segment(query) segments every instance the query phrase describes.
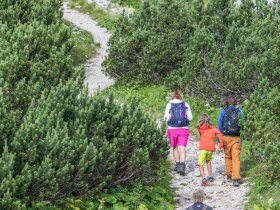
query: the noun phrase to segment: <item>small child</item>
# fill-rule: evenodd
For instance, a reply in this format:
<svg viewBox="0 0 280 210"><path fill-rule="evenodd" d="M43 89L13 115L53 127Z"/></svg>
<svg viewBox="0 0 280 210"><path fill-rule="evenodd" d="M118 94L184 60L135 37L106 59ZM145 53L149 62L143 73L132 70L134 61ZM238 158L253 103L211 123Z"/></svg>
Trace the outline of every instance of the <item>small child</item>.
<svg viewBox="0 0 280 210"><path fill-rule="evenodd" d="M209 116L206 114L202 114L199 120L198 128L200 136L199 154L198 163L202 180L202 186L206 186L206 181L214 182L214 178L212 176L212 163L211 165L212 154L215 150L215 136L218 136L219 140L219 148L223 148L223 137L219 130L214 126L211 124ZM205 178L204 167L204 161L206 160L207 168L208 172L208 176L209 177Z"/></svg>

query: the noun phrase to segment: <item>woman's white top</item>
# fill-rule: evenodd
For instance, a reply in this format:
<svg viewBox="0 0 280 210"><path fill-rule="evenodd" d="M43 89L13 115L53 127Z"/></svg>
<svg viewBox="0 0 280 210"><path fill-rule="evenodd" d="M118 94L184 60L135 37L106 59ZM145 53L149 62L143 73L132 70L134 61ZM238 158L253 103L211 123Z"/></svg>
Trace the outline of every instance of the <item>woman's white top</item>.
<svg viewBox="0 0 280 210"><path fill-rule="evenodd" d="M170 100L166 107L165 111L164 120L167 122L170 118L171 116L170 115L171 103L180 103L184 102L178 99L172 99L174 100ZM185 106L187 107L187 118L190 122L191 121L193 117L189 104L185 102ZM182 127L174 127L168 126L168 129L173 129L184 128L188 129L188 126Z"/></svg>

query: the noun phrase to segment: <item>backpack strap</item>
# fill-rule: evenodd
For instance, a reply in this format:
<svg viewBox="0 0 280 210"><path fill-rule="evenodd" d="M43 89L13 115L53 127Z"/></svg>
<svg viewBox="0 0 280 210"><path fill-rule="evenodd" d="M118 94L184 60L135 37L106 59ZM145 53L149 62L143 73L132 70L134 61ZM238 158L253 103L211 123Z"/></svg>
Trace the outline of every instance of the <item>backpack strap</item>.
<svg viewBox="0 0 280 210"><path fill-rule="evenodd" d="M188 210L194 210L192 206L191 206L186 209Z"/></svg>
<svg viewBox="0 0 280 210"><path fill-rule="evenodd" d="M171 112L171 109L174 108L175 104L174 103L170 103L171 107L170 105L170 109L169 112Z"/></svg>

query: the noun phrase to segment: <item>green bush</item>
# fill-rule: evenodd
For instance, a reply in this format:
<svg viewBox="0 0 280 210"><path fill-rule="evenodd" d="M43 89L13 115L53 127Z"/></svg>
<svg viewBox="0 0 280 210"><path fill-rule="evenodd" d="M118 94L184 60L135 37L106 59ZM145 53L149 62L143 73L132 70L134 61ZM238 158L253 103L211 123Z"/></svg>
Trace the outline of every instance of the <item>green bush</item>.
<svg viewBox="0 0 280 210"><path fill-rule="evenodd" d="M253 141L244 141L242 148L241 159L242 163L241 164L242 170L247 178L250 188L249 197L249 201L246 205L246 210L256 209L263 210L278 210L280 205L280 199L278 190L280 186L279 180L274 180L272 181L268 179L266 168L266 163L252 158L252 153L249 149L256 143Z"/></svg>
<svg viewBox="0 0 280 210"><path fill-rule="evenodd" d="M0 26L0 74L3 79L0 83L0 96L3 103L3 107L0 111L2 118L0 129L0 148L2 149L5 141L9 144L18 127L22 123L22 119L33 98L40 98L43 90L48 89L59 84L60 81L66 81L69 79L83 79L83 70L74 68L72 62L69 52L72 48L73 44L70 39L71 35L71 29L62 22L61 17L60 1L45 1L40 5L34 1L6 1L4 5L1 2L1 9L7 9L6 12L21 10L19 17L15 14L11 16L7 16L8 19L2 18ZM26 15L24 10L28 5L27 12L29 7L34 9L30 14ZM44 8L48 13L40 11ZM54 10L50 12L50 6ZM38 18L34 18L37 14ZM16 19L13 22L12 18Z"/></svg>
<svg viewBox="0 0 280 210"><path fill-rule="evenodd" d="M246 119L245 128L245 134L248 140L252 141L249 149L251 158L258 162L263 163L263 172L269 179L271 181L279 180L280 176L280 172L279 165L280 159L279 155L280 149L280 125L279 114L280 100L279 87L274 87L269 84L268 79L264 78L260 83L258 88L256 90L250 97L246 104L245 109Z"/></svg>
<svg viewBox="0 0 280 210"><path fill-rule="evenodd" d="M170 162L167 160L161 160L160 163L159 169L155 170L153 174L156 178L155 181L147 183L145 180L138 180L134 182L129 186L119 186L94 193L90 193L86 198L79 198L71 197L64 199L58 200L54 205L46 202L33 202L31 209L48 209L52 210L57 209L73 209L78 208L82 210L94 210L100 209L109 210L114 209L118 210L141 209L163 209L170 210L174 209L173 201L172 188L169 186L170 176L169 172L170 168Z"/></svg>
<svg viewBox="0 0 280 210"><path fill-rule="evenodd" d="M61 1L23 1L5 1L0 6L1 15L0 34L0 115L1 119L0 128L0 165L1 169L0 178L0 209L24 209L34 204L43 208L44 203L50 203L70 196L77 197L85 196L105 188L111 188L118 185L126 185L137 179L144 178L147 182L152 181L151 172L158 167L160 159L165 159L169 150L167 142L162 140L163 134L154 120L142 113L135 100L129 105L118 105L111 96L107 98L99 96L89 97L87 91L82 88L83 70L73 68L72 59L69 54L73 46L71 29L61 21Z"/></svg>
<svg viewBox="0 0 280 210"><path fill-rule="evenodd" d="M262 77L266 77L275 85L279 83L280 72L279 53L280 28L279 3L272 6L268 5L266 1L258 1L255 5L252 0L242 1L238 7L234 1L225 1L221 0L213 1L206 0L202 1L195 0L187 1L177 0L173 1L154 0L156 1L145 1L140 9L130 17L123 16L116 24L116 30L110 40L109 54L104 64L104 71L119 81L126 82L133 80L151 84L161 84L165 82L170 85L176 85L190 94L218 103L221 97L232 95L243 99L248 97L256 88Z"/></svg>
<svg viewBox="0 0 280 210"><path fill-rule="evenodd" d="M122 16L116 24L116 28L109 42L109 54L104 63L105 71L119 81L128 82L132 80L136 80L145 81L149 83L154 82L161 82L163 78L170 74L173 70L181 67L183 63L184 52L187 46L188 34L190 28L187 21L188 17L187 6L185 1L174 1L169 0L165 1L145 1L140 10L136 10L131 17Z"/></svg>
<svg viewBox="0 0 280 210"><path fill-rule="evenodd" d="M185 62L182 68L178 72L174 71L168 80L180 81L182 86L186 84L187 90L193 94L198 94L213 101L219 102L221 96L233 95L239 98L247 98L256 88L262 77L267 76L272 83L276 84L280 74L279 67L279 41L279 32L279 23L280 19L278 13L275 13L275 8L266 5L265 1L258 1L256 5L249 1L242 1L240 6L236 7L232 0L231 3L223 1L209 1L209 3L201 6L194 10L194 17L198 11L201 18L197 21L193 20L197 25L195 30L189 41L189 46L186 50L185 56Z"/></svg>
<svg viewBox="0 0 280 210"><path fill-rule="evenodd" d="M0 6L0 18L1 22L6 22L11 27L14 25L19 23L24 24L30 21L36 21L41 22L47 25L50 25L58 21L59 23L63 15L62 8L61 10L62 4L62 0L2 0Z"/></svg>
<svg viewBox="0 0 280 210"><path fill-rule="evenodd" d="M163 132L157 128L157 124L139 109L136 100L129 105L119 105L114 101L113 97L107 98L100 96L89 97L87 90L80 91L81 85L70 83L64 86L60 85L51 91L47 97L44 93L41 99L33 102L23 120L21 127L16 133L5 157L9 157L9 161L5 163L7 170L0 181L2 191L0 196L3 203L2 207L6 207L10 203L16 203L29 204L33 201L50 201L69 196L83 196L91 192L97 192L102 189L122 184L127 184L136 179L150 174L151 170L157 168L160 159L166 158L169 150L168 142L163 140ZM12 183L16 183L16 188L9 187ZM5 194L9 195L8 200L5 199Z"/></svg>

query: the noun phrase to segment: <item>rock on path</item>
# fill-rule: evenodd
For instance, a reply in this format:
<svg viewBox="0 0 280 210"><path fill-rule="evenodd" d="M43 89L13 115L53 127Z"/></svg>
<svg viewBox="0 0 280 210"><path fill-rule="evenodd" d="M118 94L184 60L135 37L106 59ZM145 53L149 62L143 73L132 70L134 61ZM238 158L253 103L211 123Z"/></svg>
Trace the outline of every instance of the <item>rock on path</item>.
<svg viewBox="0 0 280 210"><path fill-rule="evenodd" d="M213 175L215 179L215 181L211 183L206 183L209 185L205 187L201 187L201 179L198 166L197 167L198 155L198 148L199 142L194 140L196 139L192 136L191 136L188 143L186 152L187 156L186 161L186 175L182 176L172 171L172 176L171 185L175 190L175 194L176 210L182 210L193 204L192 198L192 194L195 189L203 189L206 194L206 198L205 203L210 206L217 210L243 210L248 199L247 195L249 188L246 182L238 187L233 187L231 181L230 183L226 182L226 178L224 174L225 168L224 155L223 151L213 153L212 164ZM170 152L169 158L175 166L172 154ZM205 173L207 176L207 170L206 165L204 167Z"/></svg>
<svg viewBox="0 0 280 210"><path fill-rule="evenodd" d="M107 54L106 50L108 49L107 43L109 39L111 34L105 29L98 26L96 21L92 20L88 15L80 13L78 11L70 9L65 2L63 6L64 14L63 18L71 22L75 25L84 30L89 31L92 35L96 43L100 43L100 48L97 56L89 60L84 64L86 70L85 75L85 79L84 83L88 86L90 94L94 93L98 88L103 89L110 86L114 84L114 80L105 75L101 70L102 69L101 65L105 58Z"/></svg>

